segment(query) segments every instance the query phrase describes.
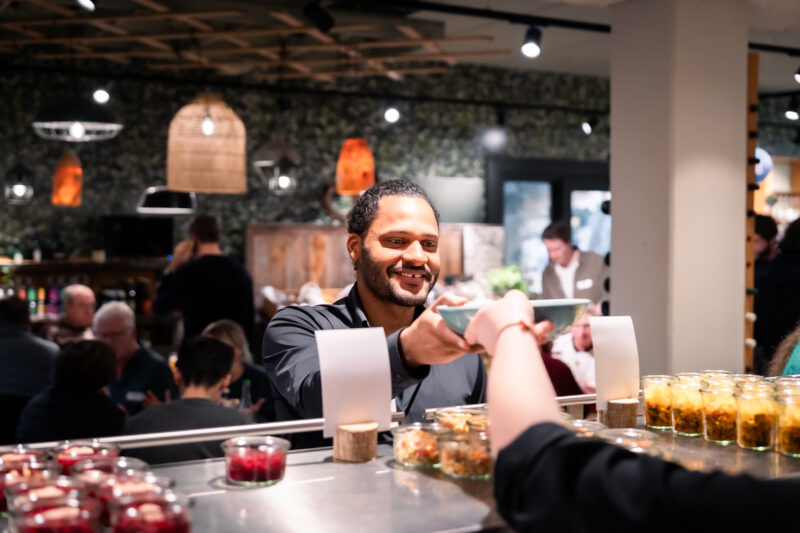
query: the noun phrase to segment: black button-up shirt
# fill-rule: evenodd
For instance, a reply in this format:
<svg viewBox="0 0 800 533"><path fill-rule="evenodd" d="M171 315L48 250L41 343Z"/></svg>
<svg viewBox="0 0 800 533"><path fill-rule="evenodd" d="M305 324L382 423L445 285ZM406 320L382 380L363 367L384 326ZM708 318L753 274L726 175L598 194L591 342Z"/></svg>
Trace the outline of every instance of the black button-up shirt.
<svg viewBox="0 0 800 533"><path fill-rule="evenodd" d="M279 421L322 417L322 389L315 331L370 327L354 285L347 297L334 303L315 306L292 306L280 310L269 323L264 336L262 351L264 365L273 388L276 414ZM401 329L387 337L392 389L398 410L405 410L417 385L421 382L420 388L408 414L408 421L421 421L426 408L485 402L486 371L478 354L467 354L447 364L430 366L424 365L411 370L404 364L399 343ZM329 444L317 433L294 434L291 439L295 449ZM415 318L423 311L424 307L420 306L415 309Z"/></svg>

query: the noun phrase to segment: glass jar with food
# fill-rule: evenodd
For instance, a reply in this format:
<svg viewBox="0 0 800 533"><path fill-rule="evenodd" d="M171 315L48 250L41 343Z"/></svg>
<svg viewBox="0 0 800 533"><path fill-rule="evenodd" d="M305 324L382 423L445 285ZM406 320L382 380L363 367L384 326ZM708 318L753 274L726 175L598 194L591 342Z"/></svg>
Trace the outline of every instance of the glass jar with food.
<svg viewBox="0 0 800 533"><path fill-rule="evenodd" d="M737 400L737 442L740 447L758 451L764 451L772 449L774 444L775 430L777 422L777 405L774 388L752 388L739 391L736 396Z"/></svg>
<svg viewBox="0 0 800 533"><path fill-rule="evenodd" d="M736 441L736 387L715 382L709 382L706 388L702 389L704 438L708 441L723 445L727 445Z"/></svg>
<svg viewBox="0 0 800 533"><path fill-rule="evenodd" d="M655 429L672 429L672 424L670 383L678 381L675 377L667 375L648 375L641 378L644 400L644 408L645 422L647 427Z"/></svg>
<svg viewBox="0 0 800 533"><path fill-rule="evenodd" d="M189 533L191 529L190 505L188 499L183 495L170 490L162 493L149 495L131 495L120 499L112 504L111 511L111 523L114 533L141 533L146 532L169 533Z"/></svg>
<svg viewBox="0 0 800 533"><path fill-rule="evenodd" d="M222 446L225 456L227 480L231 484L241 486L266 486L274 484L282 480L286 467L286 456L290 446L290 442L281 438L270 436L240 436L223 441Z"/></svg>
<svg viewBox="0 0 800 533"><path fill-rule="evenodd" d="M477 416L483 416L486 414L485 409L474 407L448 407L437 409L434 414L434 421L440 425L445 426L458 433L466 433L469 429L467 423L470 418Z"/></svg>
<svg viewBox="0 0 800 533"><path fill-rule="evenodd" d="M597 437L605 441L624 448L635 453L643 453L660 457L661 453L658 445L659 439L658 435L653 432L645 430L628 428L602 430L597 433Z"/></svg>
<svg viewBox="0 0 800 533"><path fill-rule="evenodd" d="M678 381L686 383L694 382L699 383L704 380L704 376L699 372L683 372L679 373L676 373L675 376Z"/></svg>
<svg viewBox="0 0 800 533"><path fill-rule="evenodd" d="M62 467L62 473L66 475L70 474L72 466L81 461L91 459L98 459L106 457L115 457L119 456L119 451L118 447L112 444L102 443L96 440L89 441L66 441L60 444L53 449L53 456L59 463Z"/></svg>
<svg viewBox="0 0 800 533"><path fill-rule="evenodd" d="M777 449L782 454L794 457L800 457L800 388L792 387L779 390L777 399L778 409Z"/></svg>
<svg viewBox="0 0 800 533"><path fill-rule="evenodd" d="M85 484L79 480L68 476L58 476L53 478L43 478L25 481L10 486L5 489L6 500L9 513L13 513L21 505L29 501L39 501L68 496L77 497L87 497L87 489Z"/></svg>
<svg viewBox="0 0 800 533"><path fill-rule="evenodd" d="M467 433L449 432L442 435L439 440L440 452L440 468L443 473L456 478L471 478L484 479L490 477L492 465L490 442L488 432L472 431Z"/></svg>
<svg viewBox="0 0 800 533"><path fill-rule="evenodd" d="M439 442L439 436L452 430L436 423L413 423L398 426L392 429L395 461L404 466L419 468L434 468L438 466L440 461Z"/></svg>
<svg viewBox="0 0 800 533"><path fill-rule="evenodd" d="M601 430L607 429L606 425L594 420L577 419L571 422L570 427L575 433L577 437L586 438L591 438L596 436Z"/></svg>
<svg viewBox="0 0 800 533"><path fill-rule="evenodd" d="M682 382L678 381L670 384L672 419L672 426L673 432L683 436L692 437L696 437L703 434L703 403L700 383L695 381L688 381Z"/></svg>

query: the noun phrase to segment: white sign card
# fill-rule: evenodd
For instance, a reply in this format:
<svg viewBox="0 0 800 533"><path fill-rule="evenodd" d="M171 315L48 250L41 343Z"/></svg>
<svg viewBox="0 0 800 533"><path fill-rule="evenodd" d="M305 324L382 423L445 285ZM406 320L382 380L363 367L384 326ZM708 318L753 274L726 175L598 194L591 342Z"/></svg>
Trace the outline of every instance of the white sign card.
<svg viewBox="0 0 800 533"><path fill-rule="evenodd" d="M355 329L315 331L320 366L324 423L323 433L325 437L333 437L339 425L370 422L377 422L379 431L389 430L391 419L390 409L391 399L391 387L389 357L383 328L359 328Z"/></svg>
<svg viewBox="0 0 800 533"><path fill-rule="evenodd" d="M626 398L638 398L639 384L639 362L637 345L631 316L603 317L597 317L593 316L589 318L595 359L595 369L597 404L597 410L606 410L608 406L608 401Z"/></svg>

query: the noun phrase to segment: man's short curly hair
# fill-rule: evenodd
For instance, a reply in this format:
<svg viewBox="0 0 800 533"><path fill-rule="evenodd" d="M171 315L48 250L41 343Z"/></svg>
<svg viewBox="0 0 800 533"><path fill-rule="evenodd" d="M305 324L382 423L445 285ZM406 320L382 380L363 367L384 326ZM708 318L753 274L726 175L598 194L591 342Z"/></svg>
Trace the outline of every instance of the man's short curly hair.
<svg viewBox="0 0 800 533"><path fill-rule="evenodd" d="M354 233L364 238L376 216L380 199L389 196L401 196L424 199L432 209L438 226L439 222L439 214L431 199L420 185L405 179L395 179L375 185L363 193L347 215L347 226L349 233Z"/></svg>

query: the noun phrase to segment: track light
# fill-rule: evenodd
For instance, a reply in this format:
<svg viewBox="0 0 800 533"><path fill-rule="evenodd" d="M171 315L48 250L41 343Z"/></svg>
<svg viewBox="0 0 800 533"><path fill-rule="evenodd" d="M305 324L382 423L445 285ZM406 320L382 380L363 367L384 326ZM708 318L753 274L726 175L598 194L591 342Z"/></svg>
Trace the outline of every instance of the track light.
<svg viewBox="0 0 800 533"><path fill-rule="evenodd" d="M526 31L524 40L520 50L527 58L535 58L539 56L541 52L541 44L542 36L541 29L536 26L530 26Z"/></svg>
<svg viewBox="0 0 800 533"><path fill-rule="evenodd" d="M95 2L92 0L76 0L78 5L85 10L92 12L95 11Z"/></svg>
<svg viewBox="0 0 800 533"><path fill-rule="evenodd" d="M582 130L585 135L591 135L594 129L597 125L597 121L596 117L591 117L589 120L582 122L581 127Z"/></svg>
<svg viewBox="0 0 800 533"><path fill-rule="evenodd" d="M800 66L794 75L794 80L799 84L800 84Z"/></svg>
<svg viewBox="0 0 800 533"><path fill-rule="evenodd" d="M325 9L321 7L318 1L313 1L307 3L303 9L303 15L319 30L324 33L328 33L335 23L334 19L331 16Z"/></svg>
<svg viewBox="0 0 800 533"><path fill-rule="evenodd" d="M96 102L100 104L104 104L108 102L110 98L109 94L104 88L100 88L95 90L93 94L93 98Z"/></svg>
<svg viewBox="0 0 800 533"><path fill-rule="evenodd" d="M800 119L800 107L798 104L798 100L796 96L792 96L790 100L789 106L785 112L785 117L790 120L796 121L796 120Z"/></svg>
<svg viewBox="0 0 800 533"><path fill-rule="evenodd" d="M384 116L385 120L390 123L396 123L400 118L400 113L397 108L393 106L389 106L385 111Z"/></svg>
<svg viewBox="0 0 800 533"><path fill-rule="evenodd" d="M508 137L505 125L506 118L504 109L496 109L496 125L487 129L483 134L481 138L481 141L485 148L491 151L500 151L507 145Z"/></svg>

